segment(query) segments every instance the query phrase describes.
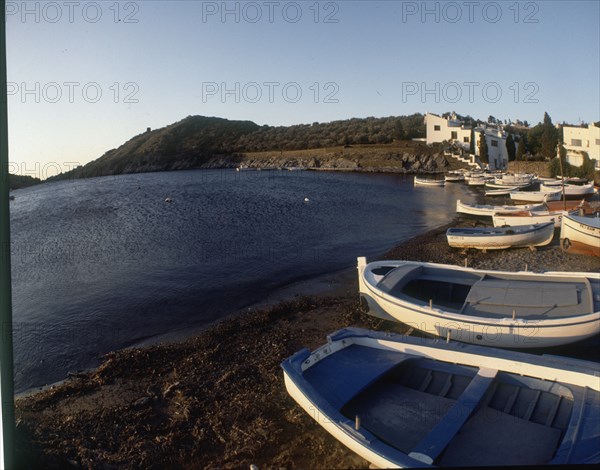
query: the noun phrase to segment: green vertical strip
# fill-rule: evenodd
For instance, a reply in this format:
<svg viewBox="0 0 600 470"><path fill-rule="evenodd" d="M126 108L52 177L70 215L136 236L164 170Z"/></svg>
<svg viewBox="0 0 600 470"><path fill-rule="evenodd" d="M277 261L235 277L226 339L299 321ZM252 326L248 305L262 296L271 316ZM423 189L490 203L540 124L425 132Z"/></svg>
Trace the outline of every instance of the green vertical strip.
<svg viewBox="0 0 600 470"><path fill-rule="evenodd" d="M0 386L2 438L2 452L3 460L0 464L3 468L10 469L14 467L13 457L14 447L14 399L13 366L12 315L11 288L10 237L9 212L8 148L8 121L6 85L7 81L6 38L5 13L5 0L0 0L0 85L2 89L0 97L1 104L0 117L0 327Z"/></svg>

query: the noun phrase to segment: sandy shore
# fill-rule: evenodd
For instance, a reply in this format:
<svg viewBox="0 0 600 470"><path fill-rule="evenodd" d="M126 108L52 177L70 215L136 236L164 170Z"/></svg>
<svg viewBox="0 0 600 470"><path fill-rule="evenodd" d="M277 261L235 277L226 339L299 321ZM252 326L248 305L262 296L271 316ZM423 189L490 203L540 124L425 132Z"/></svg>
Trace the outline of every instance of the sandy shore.
<svg viewBox="0 0 600 470"><path fill-rule="evenodd" d="M368 464L333 439L287 396L279 363L302 347L314 348L324 343L327 334L346 326L402 330L401 326L377 320L365 314L358 301L356 277L353 270L321 283L318 295L300 296L273 305L250 310L224 320L193 338L177 343L125 350L107 355L99 368L16 402L17 456L22 466L60 468L248 468L252 463L260 468L367 468ZM416 237L392 249L383 258L418 260L456 264L482 268L540 271L549 270L600 271L600 258L563 253L556 240L549 246L537 250L517 249L485 253L473 251L464 254L447 246L445 231L451 225L472 225L478 222L457 219L451 224ZM308 285L296 286L298 292L311 291Z"/></svg>

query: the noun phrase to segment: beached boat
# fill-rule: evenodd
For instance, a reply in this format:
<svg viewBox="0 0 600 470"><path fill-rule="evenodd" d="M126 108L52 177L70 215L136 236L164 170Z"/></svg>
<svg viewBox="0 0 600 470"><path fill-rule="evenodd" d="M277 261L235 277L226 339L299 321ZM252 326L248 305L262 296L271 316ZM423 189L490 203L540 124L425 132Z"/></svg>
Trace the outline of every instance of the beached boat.
<svg viewBox="0 0 600 470"><path fill-rule="evenodd" d="M493 190L497 189L499 190L504 189L508 189L510 188L514 190L521 189L531 186L532 182L520 183L514 183L510 184L506 183L497 183L493 181L488 181L485 185L487 189Z"/></svg>
<svg viewBox="0 0 600 470"><path fill-rule="evenodd" d="M500 185L504 184L507 185L527 185L532 183L534 175L530 174L525 174L520 173L516 174L505 174L495 178L494 183Z"/></svg>
<svg viewBox="0 0 600 470"><path fill-rule="evenodd" d="M452 342L448 343L426 339L347 327L328 336L327 343L313 352L303 349L282 362L287 393L321 426L344 445L378 468L522 466L530 465L591 464L600 462L598 443L600 439L600 367L598 363L556 356L536 355Z"/></svg>
<svg viewBox="0 0 600 470"><path fill-rule="evenodd" d="M571 184L564 184L564 193L566 197L577 198L593 195L595 193L593 183L581 185ZM559 185L540 184L540 191L553 192L560 190L561 192L561 196L562 198L563 185L559 183Z"/></svg>
<svg viewBox="0 0 600 470"><path fill-rule="evenodd" d="M562 218L561 230L560 235L561 247L567 252L571 247L578 248L585 248L592 254L596 256L600 256L600 215L590 217L584 216L579 216L572 214L568 214Z"/></svg>
<svg viewBox="0 0 600 470"><path fill-rule="evenodd" d="M493 205L485 205L464 203L459 199L456 204L456 212L467 215L479 217L492 217L495 212L506 212L528 210L544 210L545 206L542 204L536 204L516 205L512 206L508 205L497 206Z"/></svg>
<svg viewBox="0 0 600 470"><path fill-rule="evenodd" d="M511 227L524 225L539 224L551 222L554 223L554 228L560 228L563 215L568 214L569 211L558 210L556 211L525 211L497 212L492 215L493 226L498 227L511 226Z"/></svg>
<svg viewBox="0 0 600 470"><path fill-rule="evenodd" d="M433 186L444 186L445 184L445 180L438 180L434 179L420 178L415 176L414 179L414 184L416 185Z"/></svg>
<svg viewBox="0 0 600 470"><path fill-rule="evenodd" d="M468 227L464 228L456 227L449 228L446 233L448 243L451 247L458 248L473 248L481 250L544 246L552 242L554 234L554 221L550 221L542 224L524 225L509 227Z"/></svg>
<svg viewBox="0 0 600 470"><path fill-rule="evenodd" d="M513 348L545 347L568 344L600 333L600 277L597 273L553 272L541 273L482 270L443 264L408 261L380 261L367 264L362 256L358 261L359 293L368 304L372 315L388 320L400 322L429 333L466 342L491 346Z"/></svg>
<svg viewBox="0 0 600 470"><path fill-rule="evenodd" d="M560 200L562 196L561 190L549 191L520 191L516 190L509 193L510 198L513 200L528 202L534 202L555 201Z"/></svg>
<svg viewBox="0 0 600 470"><path fill-rule="evenodd" d="M494 189L486 189L485 192L485 196L508 196L512 190L513 191L520 189L518 188L520 187L513 186L513 187ZM488 187L486 183L486 188Z"/></svg>

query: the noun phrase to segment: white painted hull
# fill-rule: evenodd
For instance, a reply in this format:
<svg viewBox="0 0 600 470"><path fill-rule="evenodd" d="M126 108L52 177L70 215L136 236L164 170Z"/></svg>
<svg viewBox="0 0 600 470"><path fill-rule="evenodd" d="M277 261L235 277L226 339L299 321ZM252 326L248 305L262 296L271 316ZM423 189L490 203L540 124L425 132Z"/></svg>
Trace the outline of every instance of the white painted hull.
<svg viewBox="0 0 600 470"><path fill-rule="evenodd" d="M514 191L510 193L510 199L527 202L536 202L553 201L560 200L562 195L560 191L549 192L543 191Z"/></svg>
<svg viewBox="0 0 600 470"><path fill-rule="evenodd" d="M434 180L422 179L415 177L414 180L414 184L416 185L429 186L438 187L446 185L444 180Z"/></svg>
<svg viewBox="0 0 600 470"><path fill-rule="evenodd" d="M401 266L409 262L401 261L383 261L366 264L365 258L358 258L359 294L366 300L373 315L387 320L396 321L430 334L463 342L503 348L537 348L563 345L582 340L600 333L600 312L596 305L600 300L600 295L596 290L594 306L589 313L565 318L534 320L520 319L517 312L514 319L510 317L500 318L476 317L437 308L435 304L430 306L417 304L386 293L376 286L380 279L371 270L385 266ZM600 275L587 273L555 272L545 274L496 272L451 266L457 273L466 272L481 274L491 273L516 275L525 280L544 279L546 275L578 280L583 278L588 280L594 275L597 284L600 280ZM448 265L432 263L414 263L424 266L446 269Z"/></svg>
<svg viewBox="0 0 600 470"><path fill-rule="evenodd" d="M570 197L585 196L589 195L594 194L594 190L593 183L585 185L580 185L564 184L564 192L565 196ZM554 185L547 185L543 184L539 187L541 192L554 192L560 189L561 195L563 190L561 185L558 186Z"/></svg>
<svg viewBox="0 0 600 470"><path fill-rule="evenodd" d="M509 206L475 205L463 203L459 200L457 200L456 207L456 212L474 216L487 217L492 217L495 212L505 212L529 210L543 210L544 206L540 204L533 204Z"/></svg>
<svg viewBox="0 0 600 470"><path fill-rule="evenodd" d="M505 213L495 213L492 217L494 227L515 226L547 223L549 222L553 222L555 228L560 228L563 215L568 213L568 211L524 211L522 212L516 212L515 214Z"/></svg>
<svg viewBox="0 0 600 470"><path fill-rule="evenodd" d="M589 246L595 254L600 251L600 217L582 217L571 215L563 217L562 221L560 237L562 247L568 250L570 244L577 243Z"/></svg>
<svg viewBox="0 0 600 470"><path fill-rule="evenodd" d="M540 225L532 225L504 228L500 227L476 229L476 231L471 229L448 229L447 234L448 243L451 247L460 248L473 248L482 250L545 246L549 244L552 240L554 235L554 222L548 222Z"/></svg>

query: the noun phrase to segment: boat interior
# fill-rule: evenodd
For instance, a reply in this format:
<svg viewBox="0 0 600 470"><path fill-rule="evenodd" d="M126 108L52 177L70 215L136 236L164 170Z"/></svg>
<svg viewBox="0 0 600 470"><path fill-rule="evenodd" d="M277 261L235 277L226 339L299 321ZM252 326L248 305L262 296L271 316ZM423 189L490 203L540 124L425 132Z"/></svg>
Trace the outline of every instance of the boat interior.
<svg viewBox="0 0 600 470"><path fill-rule="evenodd" d="M482 274L456 270L450 270L414 264L404 264L386 272L377 284L377 288L389 295L414 304L424 306L432 305L444 311L473 316L491 318L509 318L514 317L532 320L565 318L593 313L600 309L600 278L587 277L573 278L549 277L542 279L538 276L533 276L529 279L509 274ZM382 267L377 273L383 274Z"/></svg>
<svg viewBox="0 0 600 470"><path fill-rule="evenodd" d="M575 444L577 432L584 426L597 426L598 415L588 422L580 407L588 403L598 403L600 393L581 387L566 386L558 383L494 370L448 363L394 351L367 347L353 344L305 371L307 378L324 396L332 397L332 404L350 423L359 423L359 430L369 431L364 437L370 442L373 436L400 452L423 462L442 466L542 465L556 459L555 463L565 463L586 453L597 453L597 446ZM359 366L368 363L369 367Z"/></svg>

